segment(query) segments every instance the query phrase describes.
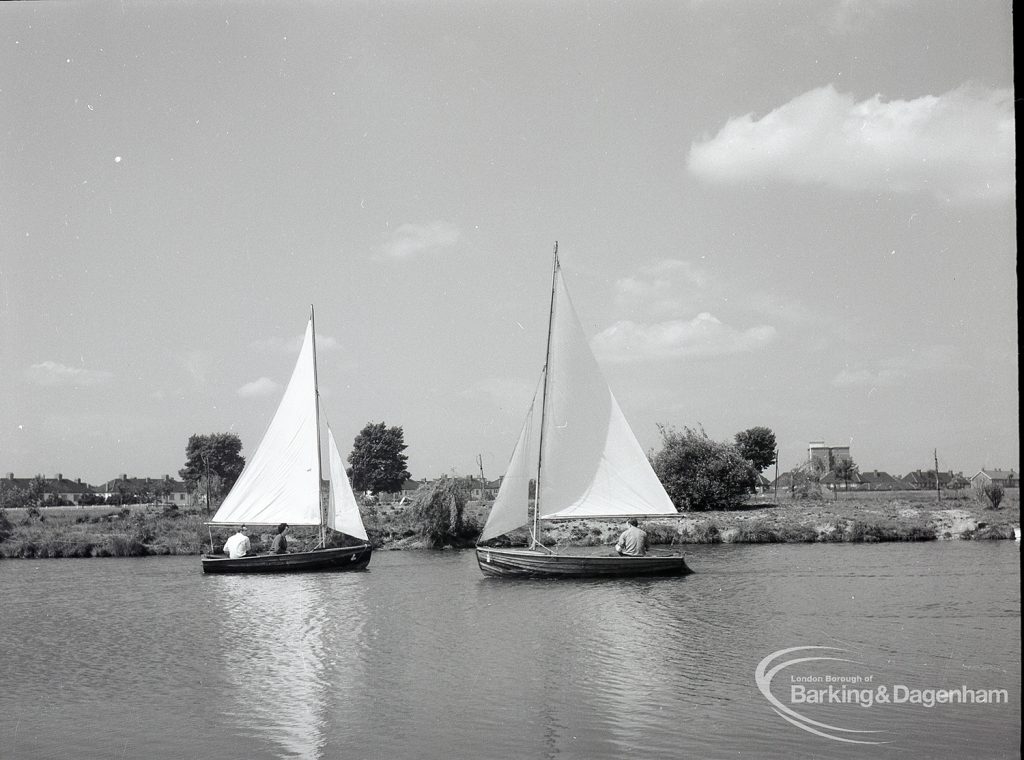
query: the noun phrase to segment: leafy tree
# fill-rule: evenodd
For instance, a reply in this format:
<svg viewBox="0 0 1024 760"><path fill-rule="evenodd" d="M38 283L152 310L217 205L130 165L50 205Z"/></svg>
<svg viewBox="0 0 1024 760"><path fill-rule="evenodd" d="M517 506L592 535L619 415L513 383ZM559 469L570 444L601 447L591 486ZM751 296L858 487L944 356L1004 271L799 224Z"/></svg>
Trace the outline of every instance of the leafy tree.
<svg viewBox="0 0 1024 760"><path fill-rule="evenodd" d="M769 427L757 426L740 432L735 435L736 446L743 457L751 461L759 473L764 471L775 462L777 442L775 435Z"/></svg>
<svg viewBox="0 0 1024 760"><path fill-rule="evenodd" d="M412 514L418 535L433 547L441 546L450 539L460 537L463 531L463 514L467 498L465 483L458 479L443 477L419 488L414 496Z"/></svg>
<svg viewBox="0 0 1024 760"><path fill-rule="evenodd" d="M355 437L352 450L347 459L351 466L349 473L353 489L357 491L367 491L391 493L398 491L411 474L406 470L407 456L402 453L406 448L403 429L399 426L387 427L384 422L367 424Z"/></svg>
<svg viewBox="0 0 1024 760"><path fill-rule="evenodd" d="M42 506L46 499L49 487L47 482L43 475L39 474L32 479L28 486L28 491L30 502L37 506Z"/></svg>
<svg viewBox="0 0 1024 760"><path fill-rule="evenodd" d="M988 500L992 509L999 509L1004 495L1004 489L999 483L986 483L982 489L982 493Z"/></svg>
<svg viewBox="0 0 1024 760"><path fill-rule="evenodd" d="M705 510L734 508L742 503L756 474L750 461L732 444L711 440L703 430L694 430L687 427L681 432L659 425L663 441L662 448L653 458L653 467L676 507L681 510Z"/></svg>
<svg viewBox="0 0 1024 760"><path fill-rule="evenodd" d="M848 487L849 483L859 471L859 468L851 458L844 457L837 460L834 464L831 471L834 476L844 482L844 490L848 491Z"/></svg>
<svg viewBox="0 0 1024 760"><path fill-rule="evenodd" d="M9 508L23 508L29 506L31 502L31 497L26 489L18 487L0 489L0 509Z"/></svg>
<svg viewBox="0 0 1024 760"><path fill-rule="evenodd" d="M189 438L186 450L186 465L177 473L193 493L205 492L208 485L212 497L221 498L230 490L245 466L245 458L241 455L242 445L240 438L234 433L216 433L207 435L194 434Z"/></svg>

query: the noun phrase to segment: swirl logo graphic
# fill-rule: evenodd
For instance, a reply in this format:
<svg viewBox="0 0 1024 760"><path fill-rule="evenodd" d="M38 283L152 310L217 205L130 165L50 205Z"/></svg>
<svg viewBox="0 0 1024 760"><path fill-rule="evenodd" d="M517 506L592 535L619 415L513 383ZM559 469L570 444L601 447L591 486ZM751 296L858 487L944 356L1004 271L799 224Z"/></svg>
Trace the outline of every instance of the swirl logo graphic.
<svg viewBox="0 0 1024 760"><path fill-rule="evenodd" d="M759 662L755 671L755 680L760 691L772 706L773 710L785 720L803 730L821 737L845 743L874 745L890 743L886 741L872 741L865 738L852 738L835 734L876 734L880 731L850 729L834 726L810 719L780 702L771 692L772 679L781 671L793 665L815 661L832 661L862 664L857 661L841 657L827 656L807 656L784 660L768 669L771 662L792 653L812 650L841 652L846 651L834 647L812 646L802 646L778 650L770 654Z"/></svg>

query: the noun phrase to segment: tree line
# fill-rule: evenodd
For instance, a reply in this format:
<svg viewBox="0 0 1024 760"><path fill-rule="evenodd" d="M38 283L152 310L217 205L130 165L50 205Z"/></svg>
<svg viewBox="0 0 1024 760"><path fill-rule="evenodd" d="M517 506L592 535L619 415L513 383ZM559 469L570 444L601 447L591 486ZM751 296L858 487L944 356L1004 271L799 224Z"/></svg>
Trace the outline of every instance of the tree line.
<svg viewBox="0 0 1024 760"><path fill-rule="evenodd" d="M405 481L411 477L406 467L407 459L403 428L399 426L388 426L383 422L369 422L355 437L346 470L355 492L392 492L400 490ZM222 501L243 471L245 464L240 437L232 433L216 433L205 435L190 435L186 448L186 462L179 475L191 493L211 506Z"/></svg>

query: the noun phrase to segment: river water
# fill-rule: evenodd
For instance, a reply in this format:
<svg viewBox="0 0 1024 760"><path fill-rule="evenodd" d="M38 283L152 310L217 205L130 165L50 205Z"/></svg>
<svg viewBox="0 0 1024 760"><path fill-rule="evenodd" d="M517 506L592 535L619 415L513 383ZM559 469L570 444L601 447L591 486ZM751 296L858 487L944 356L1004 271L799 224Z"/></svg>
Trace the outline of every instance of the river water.
<svg viewBox="0 0 1024 760"><path fill-rule="evenodd" d="M695 546L686 555L696 574L683 578L599 581L514 581L483 578L471 552L377 552L367 572L284 576L203 576L197 557L0 561L0 758L7 759L92 758L594 758L1019 757L1021 649L1019 550L1013 541L912 544ZM761 688L755 674L763 659Z"/></svg>

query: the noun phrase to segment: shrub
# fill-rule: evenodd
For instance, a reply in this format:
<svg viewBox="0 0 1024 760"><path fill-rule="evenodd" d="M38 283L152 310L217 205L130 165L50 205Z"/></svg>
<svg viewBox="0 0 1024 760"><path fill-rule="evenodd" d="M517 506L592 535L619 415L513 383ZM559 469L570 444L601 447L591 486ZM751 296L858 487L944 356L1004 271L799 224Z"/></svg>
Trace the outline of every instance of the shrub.
<svg viewBox="0 0 1024 760"><path fill-rule="evenodd" d="M13 531L13 526L6 514L6 509L0 507L0 542L6 541Z"/></svg>
<svg viewBox="0 0 1024 760"><path fill-rule="evenodd" d="M730 509L742 504L756 475L752 464L744 458L735 445L713 441L703 431L686 428L681 432L661 426L663 446L653 459L652 466L678 510L699 510Z"/></svg>
<svg viewBox="0 0 1024 760"><path fill-rule="evenodd" d="M738 528L736 534L733 538L733 543L776 543L780 541L780 537L772 525L768 521L757 519L759 520L744 521Z"/></svg>
<svg viewBox="0 0 1024 760"><path fill-rule="evenodd" d="M136 539L132 537L120 535L112 535L107 537L104 548L108 553L102 556L127 557L143 556L147 553L145 547Z"/></svg>
<svg viewBox="0 0 1024 760"><path fill-rule="evenodd" d="M420 487L415 494L412 515L415 526L415 533L428 544L435 547L441 546L452 538L461 537L463 530L463 513L466 503L466 495L464 485L458 480L447 478L441 479Z"/></svg>
<svg viewBox="0 0 1024 760"><path fill-rule="evenodd" d="M992 509L999 509L1005 493L1002 486L996 483L986 483L982 489L982 493L989 503Z"/></svg>
<svg viewBox="0 0 1024 760"><path fill-rule="evenodd" d="M689 526L682 532L682 538L690 543L707 544L722 543L722 538L721 531L717 524L713 521L707 521L693 526Z"/></svg>

